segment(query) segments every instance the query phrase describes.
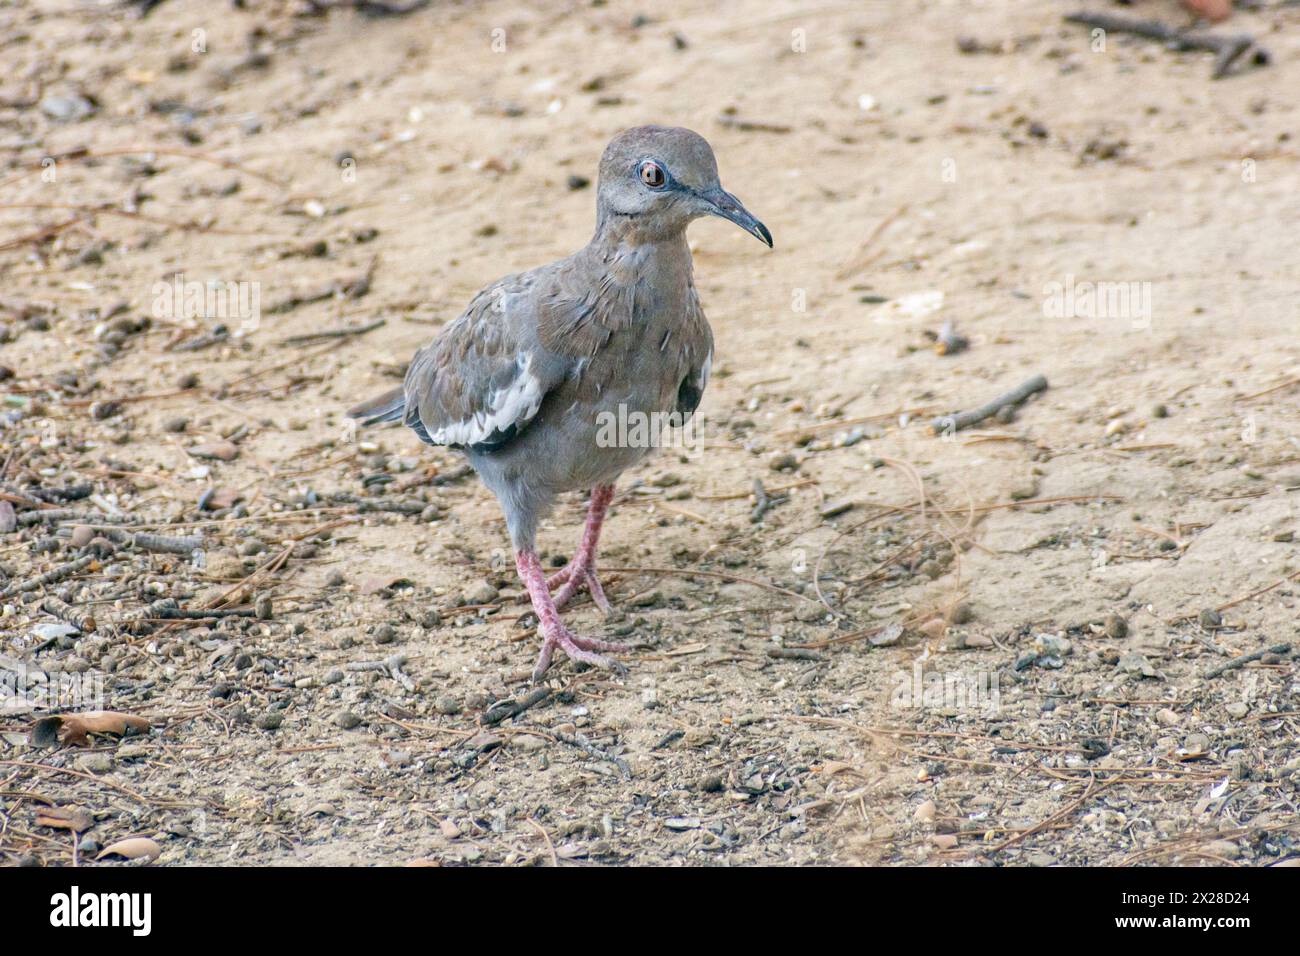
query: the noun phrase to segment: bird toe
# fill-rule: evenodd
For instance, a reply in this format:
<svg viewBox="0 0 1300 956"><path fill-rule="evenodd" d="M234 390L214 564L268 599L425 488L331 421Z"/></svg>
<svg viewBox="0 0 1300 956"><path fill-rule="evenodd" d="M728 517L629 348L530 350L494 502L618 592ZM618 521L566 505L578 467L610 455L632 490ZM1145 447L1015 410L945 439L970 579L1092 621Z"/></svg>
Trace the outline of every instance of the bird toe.
<svg viewBox="0 0 1300 956"><path fill-rule="evenodd" d="M590 666L613 671L621 675L627 674L627 669L623 664L603 655L610 653L621 653L631 650L628 645L591 638L581 637L565 629L556 634L547 636L544 641L543 648L533 672L533 683L537 682L549 667L556 647L563 650L570 660L587 664Z"/></svg>
<svg viewBox="0 0 1300 956"><path fill-rule="evenodd" d="M554 602L557 608L561 608L568 604L581 588L585 586L590 594L593 602L602 613L607 616L613 613L613 608L605 594L602 586L594 571L588 568L570 574L554 596ZM549 580L547 586L552 586ZM568 571L570 566L563 570Z"/></svg>
<svg viewBox="0 0 1300 956"><path fill-rule="evenodd" d="M549 590L553 590L569 582L572 576L572 563L569 563L559 570L547 578L547 586Z"/></svg>

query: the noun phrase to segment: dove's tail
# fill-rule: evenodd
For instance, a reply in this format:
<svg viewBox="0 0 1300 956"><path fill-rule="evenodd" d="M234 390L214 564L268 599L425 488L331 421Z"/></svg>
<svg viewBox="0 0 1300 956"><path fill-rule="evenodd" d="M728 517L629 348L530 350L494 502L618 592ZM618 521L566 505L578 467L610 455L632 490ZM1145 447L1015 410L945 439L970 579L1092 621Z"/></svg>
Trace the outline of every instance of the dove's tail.
<svg viewBox="0 0 1300 956"><path fill-rule="evenodd" d="M405 415L405 395L403 387L399 386L390 391L370 400L362 402L348 410L348 416L355 419L360 419L362 424L368 426L383 423L401 421Z"/></svg>

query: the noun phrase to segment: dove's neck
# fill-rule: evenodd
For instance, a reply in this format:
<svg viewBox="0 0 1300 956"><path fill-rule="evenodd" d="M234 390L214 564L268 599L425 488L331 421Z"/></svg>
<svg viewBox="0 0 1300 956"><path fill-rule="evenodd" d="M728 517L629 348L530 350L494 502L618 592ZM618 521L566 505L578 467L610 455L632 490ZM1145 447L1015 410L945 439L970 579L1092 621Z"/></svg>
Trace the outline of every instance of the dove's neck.
<svg viewBox="0 0 1300 956"><path fill-rule="evenodd" d="M663 228L636 218L615 215L601 217L595 234L584 251L592 260L607 267L618 265L620 272L632 271L642 278L681 276L689 277L692 270L692 260L683 225Z"/></svg>

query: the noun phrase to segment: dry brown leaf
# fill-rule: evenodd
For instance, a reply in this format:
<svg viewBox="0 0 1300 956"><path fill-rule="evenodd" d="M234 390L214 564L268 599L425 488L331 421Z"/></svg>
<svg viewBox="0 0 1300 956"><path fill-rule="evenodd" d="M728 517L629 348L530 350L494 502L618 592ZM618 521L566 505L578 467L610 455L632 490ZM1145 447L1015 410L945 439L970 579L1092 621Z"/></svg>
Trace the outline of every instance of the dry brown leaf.
<svg viewBox="0 0 1300 956"><path fill-rule="evenodd" d="M107 734L117 736L147 733L150 728L149 720L141 717L124 713L105 711L92 711L79 714L58 715L42 718L32 725L30 740L34 746L43 747L52 746L56 743L87 745L89 734Z"/></svg>
<svg viewBox="0 0 1300 956"><path fill-rule="evenodd" d="M76 807L45 807L37 810L35 816L35 825L70 830L80 834L94 825L94 819L85 811Z"/></svg>
<svg viewBox="0 0 1300 956"><path fill-rule="evenodd" d="M160 856L162 848L153 840L146 837L135 837L118 841L103 849L96 858L97 861L111 855L120 856L129 859L145 858L152 862Z"/></svg>

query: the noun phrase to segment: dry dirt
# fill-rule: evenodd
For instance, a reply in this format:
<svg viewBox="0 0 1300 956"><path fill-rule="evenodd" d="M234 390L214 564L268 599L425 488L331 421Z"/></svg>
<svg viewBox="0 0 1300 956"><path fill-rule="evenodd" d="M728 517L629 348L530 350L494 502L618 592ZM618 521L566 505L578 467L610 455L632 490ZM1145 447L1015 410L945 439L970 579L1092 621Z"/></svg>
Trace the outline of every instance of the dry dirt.
<svg viewBox="0 0 1300 956"><path fill-rule="evenodd" d="M144 19L98 4L53 0L0 6L0 366L1 482L19 527L0 536L0 678L34 667L103 687L105 707L149 718L149 735L36 748L29 699L0 705L0 862L68 863L135 833L158 841L162 864L344 864L1145 864L1266 865L1297 856L1300 684L1289 646L1211 677L1235 656L1294 642L1300 597L1300 345L1298 319L1300 8L1275 2L1240 11L1216 33L1254 32L1273 60L1212 82L1213 59L1111 34L1098 49L1061 2L663 3L440 2L396 19L253 0L245 8L169 0ZM637 641L626 678L556 665L549 697L511 720L496 702L522 698L537 648L496 504L450 451L425 449L408 430L349 431L342 409L394 384L410 356L487 281L575 250L592 229L596 161L614 132L649 120L691 126L713 142L724 181L775 233L774 252L719 220L692 226L697 282L718 343L696 443L653 458L623 480L603 549L613 620L583 601L568 614L575 629ZM154 287L179 273L189 282L256 283L261 321L170 311ZM933 415L977 406L1041 372L1051 385L1012 414L950 435L930 433ZM576 542L584 503L573 499L544 528L546 560L560 564ZM1174 0L1122 6L1078 0L1087 9L1187 23ZM200 556L150 552L131 534L204 535ZM88 813L81 847L35 812L48 802ZM948 321L971 343L939 356L930 339ZM1090 311L1087 282L1133 291ZM38 575L84 557L73 576L24 590ZM774 500L755 522L755 478ZM95 619L63 635L58 616Z"/></svg>

